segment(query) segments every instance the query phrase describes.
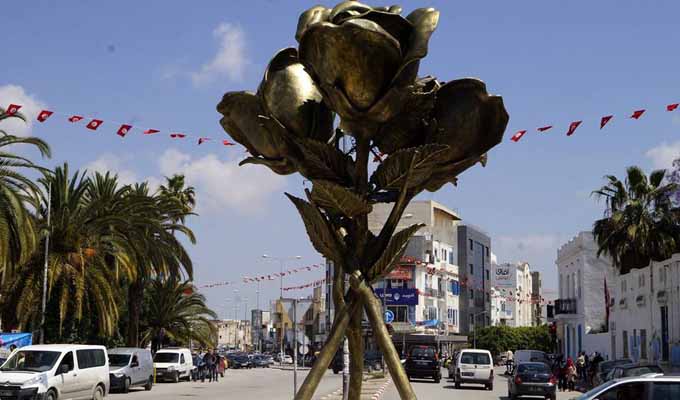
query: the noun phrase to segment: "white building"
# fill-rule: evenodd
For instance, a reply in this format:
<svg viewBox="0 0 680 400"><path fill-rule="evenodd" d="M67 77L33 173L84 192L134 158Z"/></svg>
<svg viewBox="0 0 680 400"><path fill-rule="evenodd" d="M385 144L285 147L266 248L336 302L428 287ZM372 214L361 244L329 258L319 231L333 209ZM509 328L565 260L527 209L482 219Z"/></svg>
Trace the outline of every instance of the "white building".
<svg viewBox="0 0 680 400"><path fill-rule="evenodd" d="M575 357L581 350L590 353L597 351L606 357L610 352L607 343L608 334L601 334L607 331L606 320L606 310L604 289L605 281L613 283L613 271L610 259L604 256L597 257L597 245L591 232L580 232L577 236L561 247L558 251L556 263L558 271L559 291L559 298L555 302L555 316L558 323L558 337L562 342L561 350L565 355Z"/></svg>
<svg viewBox="0 0 680 400"><path fill-rule="evenodd" d="M224 320L218 320L210 321L217 327L216 340L217 346L223 346L236 349L247 350L252 344L251 322L247 320L240 320L226 319Z"/></svg>
<svg viewBox="0 0 680 400"><path fill-rule="evenodd" d="M497 325L507 325L516 327L533 325L531 295L532 297L532 278L529 264L525 262L520 262L515 264L509 263L504 263L493 267L491 283L492 289L491 295L492 297L492 302L498 309L495 314L492 309L492 319L496 316Z"/></svg>
<svg viewBox="0 0 680 400"><path fill-rule="evenodd" d="M671 258L661 262L652 262L647 268L635 269L624 275L616 274L609 290L611 294L610 342L612 358L630 358L636 361L680 365L680 254L676 254Z"/></svg>

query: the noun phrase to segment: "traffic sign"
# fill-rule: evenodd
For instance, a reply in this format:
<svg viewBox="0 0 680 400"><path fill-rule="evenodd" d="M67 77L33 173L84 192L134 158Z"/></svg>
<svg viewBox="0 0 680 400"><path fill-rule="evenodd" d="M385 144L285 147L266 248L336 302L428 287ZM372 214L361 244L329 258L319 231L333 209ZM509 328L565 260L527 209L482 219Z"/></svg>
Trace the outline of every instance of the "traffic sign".
<svg viewBox="0 0 680 400"><path fill-rule="evenodd" d="M306 355L309 351L309 346L305 345L300 345L299 348L299 353L303 355Z"/></svg>
<svg viewBox="0 0 680 400"><path fill-rule="evenodd" d="M390 323L394 321L394 313L390 310L386 310L384 314L384 318L386 323Z"/></svg>

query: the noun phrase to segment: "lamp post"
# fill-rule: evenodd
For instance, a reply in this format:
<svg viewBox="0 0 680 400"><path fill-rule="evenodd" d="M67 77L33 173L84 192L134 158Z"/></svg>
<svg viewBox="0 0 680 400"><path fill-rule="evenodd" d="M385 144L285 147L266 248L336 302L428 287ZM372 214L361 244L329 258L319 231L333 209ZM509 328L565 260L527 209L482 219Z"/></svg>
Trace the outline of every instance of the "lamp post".
<svg viewBox="0 0 680 400"><path fill-rule="evenodd" d="M280 265L280 298L283 298L283 277L284 267L285 261L294 260L298 260L302 258L301 256L280 257L272 256L265 254L261 256L263 259L274 260L279 261Z"/></svg>
<svg viewBox="0 0 680 400"><path fill-rule="evenodd" d="M479 313L475 314L474 313L473 320L473 348L476 349L476 333L477 317L481 315L488 314L488 311L486 310Z"/></svg>

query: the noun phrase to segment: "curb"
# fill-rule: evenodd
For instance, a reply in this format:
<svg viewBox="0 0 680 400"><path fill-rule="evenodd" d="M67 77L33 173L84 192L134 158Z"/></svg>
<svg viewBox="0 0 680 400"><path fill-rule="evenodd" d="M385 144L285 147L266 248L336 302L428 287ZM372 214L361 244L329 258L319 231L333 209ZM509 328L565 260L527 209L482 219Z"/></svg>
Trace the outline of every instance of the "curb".
<svg viewBox="0 0 680 400"><path fill-rule="evenodd" d="M361 393L361 399L372 400L380 400L383 396L389 387L392 382L389 376L384 382L382 382L375 392L371 393ZM333 392L317 398L320 400L336 400L341 398L343 390L341 387Z"/></svg>
<svg viewBox="0 0 680 400"><path fill-rule="evenodd" d="M388 378L378 390L371 398L371 400L377 400L381 399L385 392L387 388L391 383L391 378Z"/></svg>

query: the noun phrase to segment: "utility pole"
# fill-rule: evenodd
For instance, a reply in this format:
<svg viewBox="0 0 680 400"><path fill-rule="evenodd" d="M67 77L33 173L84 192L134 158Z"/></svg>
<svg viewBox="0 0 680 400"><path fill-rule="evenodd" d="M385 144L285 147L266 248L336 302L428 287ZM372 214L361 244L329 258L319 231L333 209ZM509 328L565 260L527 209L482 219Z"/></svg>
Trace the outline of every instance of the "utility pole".
<svg viewBox="0 0 680 400"><path fill-rule="evenodd" d="M44 266L43 273L42 308L40 330L40 343L44 345L45 335L45 327L47 295L48 274L49 244L50 237L51 203L51 180L48 185L47 204L47 234L45 240L45 245Z"/></svg>
<svg viewBox="0 0 680 400"><path fill-rule="evenodd" d="M293 301L293 358L294 368L293 366L294 373L294 377L293 381L294 385L294 398L297 393L297 361L298 357L297 340L297 298L294 298Z"/></svg>

